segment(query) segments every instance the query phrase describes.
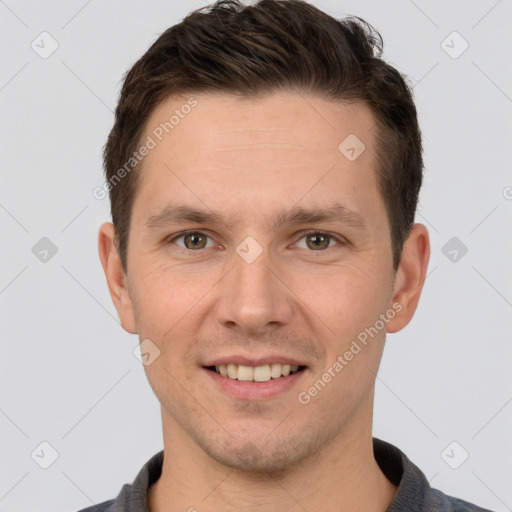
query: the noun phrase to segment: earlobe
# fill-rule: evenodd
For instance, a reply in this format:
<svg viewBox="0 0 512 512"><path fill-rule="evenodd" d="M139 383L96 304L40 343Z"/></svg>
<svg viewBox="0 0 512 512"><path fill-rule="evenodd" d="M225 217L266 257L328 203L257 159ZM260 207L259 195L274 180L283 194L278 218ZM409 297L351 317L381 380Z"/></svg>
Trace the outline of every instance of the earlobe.
<svg viewBox="0 0 512 512"><path fill-rule="evenodd" d="M111 297L121 322L122 327L128 332L132 334L137 333L132 302L127 285L127 277L124 272L121 261L115 243L115 230L112 223L108 222L101 225L98 235L98 248L100 260L106 277L109 290Z"/></svg>
<svg viewBox="0 0 512 512"><path fill-rule="evenodd" d="M398 332L406 326L412 318L416 310L424 284L430 255L430 245L428 231L426 227L422 224L415 224L412 229L407 240L404 244L400 264L396 274L395 279L391 304L395 304L395 309L400 312L388 323L386 329L388 333Z"/></svg>

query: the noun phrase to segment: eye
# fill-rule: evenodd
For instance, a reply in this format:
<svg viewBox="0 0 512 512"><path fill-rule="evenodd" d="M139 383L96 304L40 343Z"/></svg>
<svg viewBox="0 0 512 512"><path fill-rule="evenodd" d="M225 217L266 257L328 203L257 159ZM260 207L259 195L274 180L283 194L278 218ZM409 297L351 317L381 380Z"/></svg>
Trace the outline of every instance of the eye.
<svg viewBox="0 0 512 512"><path fill-rule="evenodd" d="M213 247L215 245L212 241L210 246L207 246L207 240L209 236L201 232L197 231L188 231L180 234L168 240L168 241L176 244L181 249L185 251L195 251L201 249ZM175 242L183 238L184 247L183 247Z"/></svg>
<svg viewBox="0 0 512 512"><path fill-rule="evenodd" d="M184 252L189 254L204 249L215 247L216 245L210 237L204 233L199 231L187 231L179 234L168 239L166 243L171 243L175 245L180 252ZM295 245L302 249L309 250L315 252L324 252L328 249L333 248L333 241L338 243L338 245L344 245L348 242L342 237L319 231L313 231L305 231L301 232L301 240L306 239L305 243L301 247L298 241ZM183 240L182 244L176 242Z"/></svg>
<svg viewBox="0 0 512 512"><path fill-rule="evenodd" d="M328 233L319 231L309 231L305 232L302 232L302 236L301 240L306 238L305 246L300 248L310 249L314 251L321 252L332 247L331 243L334 239L334 241L338 242L338 245L343 245L346 243L343 238L338 236L332 235Z"/></svg>

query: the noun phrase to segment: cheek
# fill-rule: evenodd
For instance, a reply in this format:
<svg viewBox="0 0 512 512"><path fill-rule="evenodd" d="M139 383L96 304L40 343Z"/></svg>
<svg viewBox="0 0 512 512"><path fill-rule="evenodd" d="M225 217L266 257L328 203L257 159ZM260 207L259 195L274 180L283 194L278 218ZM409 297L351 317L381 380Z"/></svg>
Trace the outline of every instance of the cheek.
<svg viewBox="0 0 512 512"><path fill-rule="evenodd" d="M317 402L318 408L330 403L336 403L343 408L349 408L360 402L372 388L381 358L384 344L385 332L380 322L375 326L381 314L385 312L387 296L385 278L385 274L376 267L351 265L347 265L342 268L330 268L326 276L317 275L311 280L312 286L303 286L297 295L308 294L304 302L310 306L314 314L316 325L326 333L318 341L324 345L326 355L325 362L312 377L312 381L308 385L313 386L311 393L320 395Z"/></svg>
<svg viewBox="0 0 512 512"><path fill-rule="evenodd" d="M374 266L351 264L335 265L308 274L306 278L300 275L296 275L294 290L297 295L324 324L328 329L329 336L342 346L346 341L348 337L356 336L363 329L373 324L386 307L386 284L379 276L379 269Z"/></svg>
<svg viewBox="0 0 512 512"><path fill-rule="evenodd" d="M171 266L165 263L148 261L140 262L139 271L135 274L134 285L134 294L136 298L136 310L135 314L139 334L142 338L149 338L166 351L173 354L175 358L180 350L186 353L185 348L188 344L193 344L193 337L202 319L198 317L204 314L202 306L205 302L208 293L214 293L215 284L219 282L220 273L212 270L200 273L184 265L180 266Z"/></svg>
<svg viewBox="0 0 512 512"><path fill-rule="evenodd" d="M144 262L138 268L134 277L133 290L135 298L137 324L140 336L146 337L160 341L186 313L190 309L194 299L193 285L181 277L179 273L166 270L160 265L154 265Z"/></svg>

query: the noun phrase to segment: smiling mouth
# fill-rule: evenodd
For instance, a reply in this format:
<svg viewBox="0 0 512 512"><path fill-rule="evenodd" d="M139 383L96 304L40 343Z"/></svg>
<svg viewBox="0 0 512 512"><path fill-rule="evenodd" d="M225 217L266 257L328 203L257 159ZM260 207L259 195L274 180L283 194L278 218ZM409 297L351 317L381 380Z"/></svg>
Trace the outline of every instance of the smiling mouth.
<svg viewBox="0 0 512 512"><path fill-rule="evenodd" d="M217 373L228 379L249 382L266 382L300 372L307 368L305 366L301 366L277 363L273 363L254 367L234 364L224 364L216 366L207 366L206 369Z"/></svg>

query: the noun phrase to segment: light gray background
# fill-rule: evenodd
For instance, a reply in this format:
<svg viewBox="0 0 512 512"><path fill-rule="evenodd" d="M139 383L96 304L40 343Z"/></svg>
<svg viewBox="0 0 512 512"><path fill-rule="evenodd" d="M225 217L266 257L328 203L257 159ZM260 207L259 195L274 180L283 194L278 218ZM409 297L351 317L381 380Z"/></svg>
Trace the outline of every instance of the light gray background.
<svg viewBox="0 0 512 512"><path fill-rule="evenodd" d="M110 129L122 76L163 30L203 3L199 1L0 1L1 66L0 77L1 160L0 219L2 237L0 287L1 326L0 389L0 511L72 511L116 496L124 482L132 482L142 465L162 447L159 405L133 352L139 339L122 331L110 298L96 250L99 224L110 218L108 200L95 200L91 190L103 183L101 150ZM403 331L389 336L377 384L374 435L398 445L424 472L434 487L497 511L512 510L512 384L511 380L512 284L512 175L511 171L512 99L512 0L434 2L421 0L369 1L318 0L313 3L338 17L351 13L367 19L382 33L385 44L384 58L412 79L424 140L426 172L417 219L429 228L432 250L427 279L415 318ZM454 440L470 454L458 469L451 469L440 454ZM60 46L45 60L30 45L47 30ZM469 248L467 254L453 263L441 250L454 235ZM31 250L42 237L48 237L59 249L45 264ZM47 470L37 465L52 455L42 442L49 442L59 456ZM458 31L470 47L455 59L464 42L451 32ZM462 455L458 447L450 453L452 462Z"/></svg>

